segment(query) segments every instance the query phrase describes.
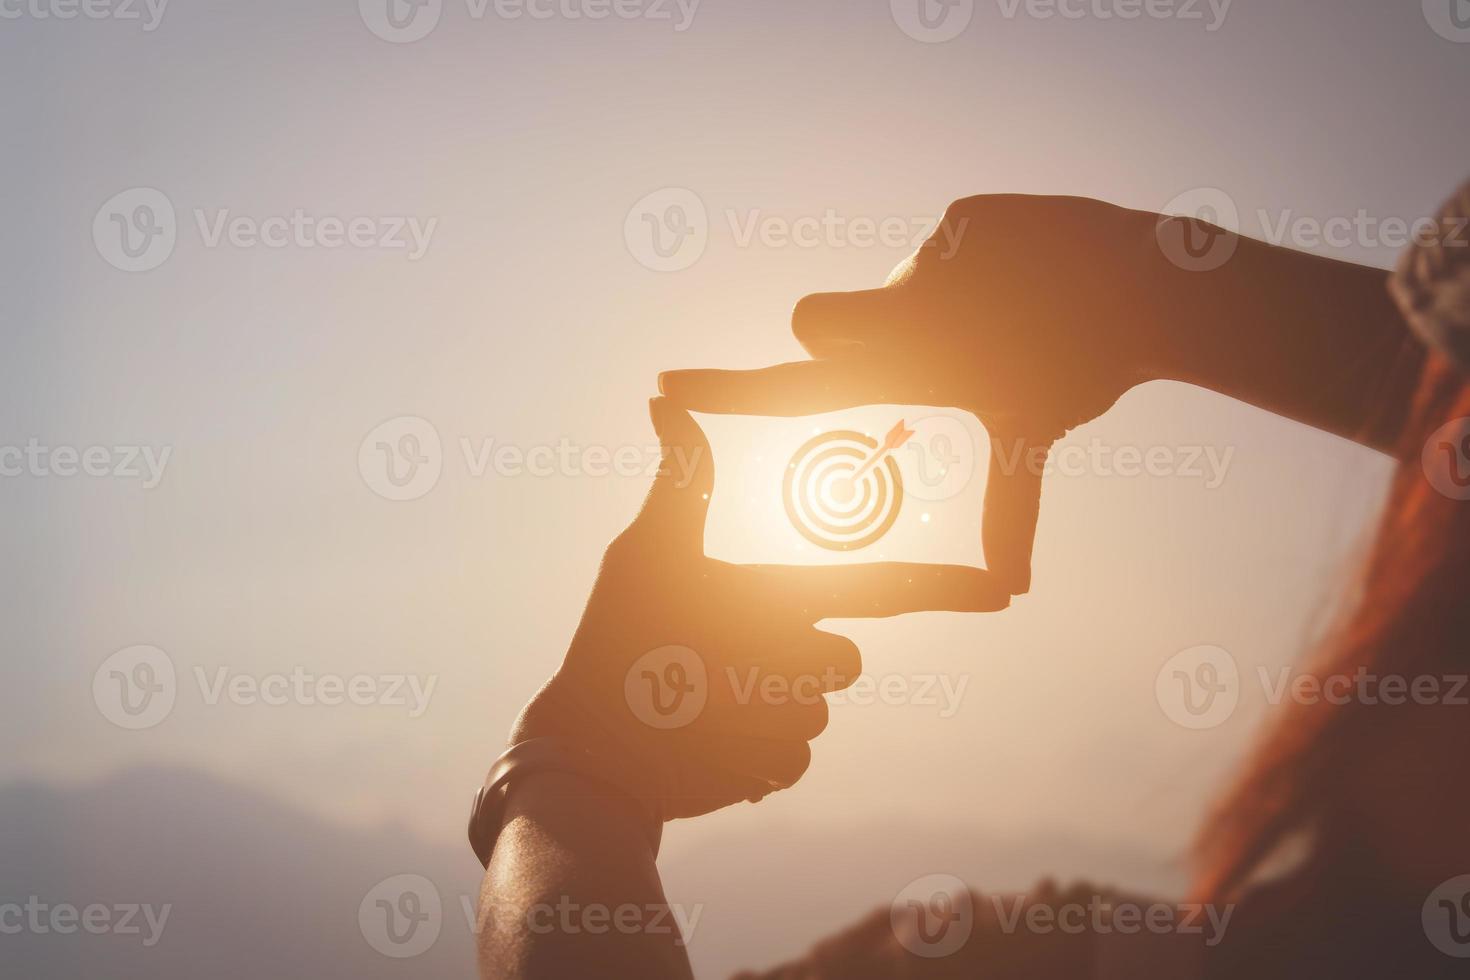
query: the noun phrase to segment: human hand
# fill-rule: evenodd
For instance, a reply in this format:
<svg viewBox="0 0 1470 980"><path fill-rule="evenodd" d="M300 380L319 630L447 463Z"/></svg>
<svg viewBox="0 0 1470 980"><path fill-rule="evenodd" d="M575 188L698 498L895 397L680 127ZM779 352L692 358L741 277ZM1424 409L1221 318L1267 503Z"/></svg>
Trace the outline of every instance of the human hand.
<svg viewBox="0 0 1470 980"><path fill-rule="evenodd" d="M1010 597L983 569L894 563L827 567L741 566L704 557L702 533L715 471L708 444L692 416L660 397L649 408L665 453L659 475L638 517L610 546L575 637L560 669L522 712L510 742L551 735L562 737L624 763L633 784L622 786L663 819L696 815L793 785L810 763L809 743L828 722L824 693L850 686L861 670L860 654L851 640L814 628L823 618L880 617L921 610L988 611L1005 608Z"/></svg>
<svg viewBox="0 0 1470 980"><path fill-rule="evenodd" d="M1029 588L1031 550L1039 502L1041 465L1051 444L1068 429L1100 415L1134 384L1164 376L1176 338L1169 333L1166 312L1187 279L1158 245L1167 235L1199 233L1201 225L1079 198L1001 195L967 198L951 205L934 234L876 290L808 295L795 306L792 332L815 359L751 371L692 370L667 372L660 380L661 392L680 405L697 411L761 415L807 415L867 404L949 405L975 413L991 433L993 447L982 534L988 565L1015 595Z"/></svg>

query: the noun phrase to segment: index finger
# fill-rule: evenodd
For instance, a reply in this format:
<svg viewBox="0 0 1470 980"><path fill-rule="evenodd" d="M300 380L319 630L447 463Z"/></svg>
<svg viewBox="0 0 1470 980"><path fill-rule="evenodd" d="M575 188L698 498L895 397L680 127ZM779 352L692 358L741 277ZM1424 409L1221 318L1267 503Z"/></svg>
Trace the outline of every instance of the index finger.
<svg viewBox="0 0 1470 980"><path fill-rule="evenodd" d="M894 357L865 352L833 358L793 362L752 370L679 370L665 372L659 376L660 393L689 410L717 414L740 414L774 416L802 416L872 404L944 404L933 400L940 395L933 385L916 382L895 369Z"/></svg>
<svg viewBox="0 0 1470 980"><path fill-rule="evenodd" d="M889 562L849 565L823 566L745 565L778 595L781 604L813 623L826 618L879 618L923 611L989 612L1007 608L1011 594L1002 582L989 571L968 566Z"/></svg>

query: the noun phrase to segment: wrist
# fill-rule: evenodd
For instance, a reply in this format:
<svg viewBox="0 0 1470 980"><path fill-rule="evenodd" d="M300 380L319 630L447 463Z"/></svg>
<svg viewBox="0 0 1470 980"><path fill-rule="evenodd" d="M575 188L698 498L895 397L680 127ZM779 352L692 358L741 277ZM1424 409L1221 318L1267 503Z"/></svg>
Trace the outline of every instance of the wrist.
<svg viewBox="0 0 1470 980"><path fill-rule="evenodd" d="M515 805L522 810L531 807L540 813L580 812L591 806L623 816L624 822L640 828L655 856L661 839L662 817L655 798L628 791L629 785L636 785L636 777L627 761L558 737L546 735L515 744L497 759L474 799L468 825L469 840L482 865L488 867L499 834L511 819L512 794L521 796ZM550 783L531 782L538 777L554 777ZM529 795L519 795L523 784L530 784ZM559 792L561 796L547 799L548 789Z"/></svg>
<svg viewBox="0 0 1470 980"><path fill-rule="evenodd" d="M501 820L502 829L517 819L526 819L543 825L550 814L573 815L596 824L603 829L610 841L646 848L651 846L648 828L650 818L646 810L626 794L602 781L583 774L561 770L538 770L527 773L507 786L505 805Z"/></svg>

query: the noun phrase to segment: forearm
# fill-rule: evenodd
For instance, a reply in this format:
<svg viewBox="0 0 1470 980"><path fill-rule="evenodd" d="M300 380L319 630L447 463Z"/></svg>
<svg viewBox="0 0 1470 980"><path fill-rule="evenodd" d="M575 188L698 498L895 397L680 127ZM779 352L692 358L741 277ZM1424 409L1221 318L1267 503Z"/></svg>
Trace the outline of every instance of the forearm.
<svg viewBox="0 0 1470 980"><path fill-rule="evenodd" d="M680 978L692 976L679 920L666 902L642 819L632 804L594 782L569 774L546 772L531 775L510 791L503 828L481 886L478 922L479 969L483 978L594 976Z"/></svg>
<svg viewBox="0 0 1470 980"><path fill-rule="evenodd" d="M1234 254L1220 268L1209 271L1165 273L1163 329L1185 342L1170 344L1171 362L1163 367L1166 377L1207 387L1279 414L1386 452L1394 452L1426 354L1397 311L1386 288L1388 272L1282 248L1242 237Z"/></svg>

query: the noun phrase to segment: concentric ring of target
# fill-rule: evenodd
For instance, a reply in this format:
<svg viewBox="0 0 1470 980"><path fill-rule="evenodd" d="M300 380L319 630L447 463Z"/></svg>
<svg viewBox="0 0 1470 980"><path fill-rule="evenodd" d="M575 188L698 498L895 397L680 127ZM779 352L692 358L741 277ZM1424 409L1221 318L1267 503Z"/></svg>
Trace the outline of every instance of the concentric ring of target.
<svg viewBox="0 0 1470 980"><path fill-rule="evenodd" d="M898 463L889 455L866 470L856 481L852 477L879 446L876 440L855 431L835 431L815 436L796 451L786 469L783 487L784 504L792 525L808 540L824 548L837 551L856 550L874 543L894 525L904 496Z"/></svg>

